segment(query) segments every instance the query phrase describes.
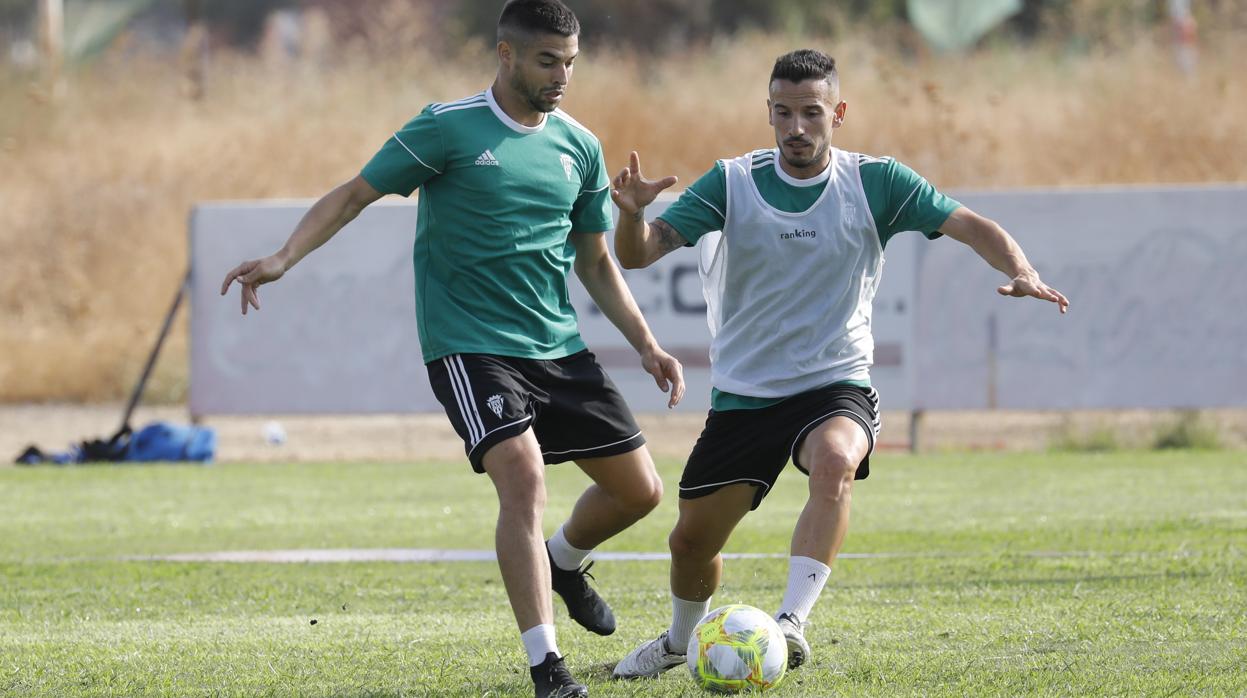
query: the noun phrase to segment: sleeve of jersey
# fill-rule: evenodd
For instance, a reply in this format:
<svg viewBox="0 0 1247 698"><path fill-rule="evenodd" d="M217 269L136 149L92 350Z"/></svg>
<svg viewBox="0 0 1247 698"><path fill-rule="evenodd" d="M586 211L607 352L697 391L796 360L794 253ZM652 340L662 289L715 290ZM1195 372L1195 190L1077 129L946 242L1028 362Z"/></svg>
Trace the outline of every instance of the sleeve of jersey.
<svg viewBox="0 0 1247 698"><path fill-rule="evenodd" d="M940 237L939 228L955 210L961 206L959 202L941 193L925 179L905 165L889 158L885 160L862 165L862 178L881 239L884 244L895 234L906 231L919 231L931 240Z"/></svg>
<svg viewBox="0 0 1247 698"><path fill-rule="evenodd" d="M604 157L599 142L591 152L583 181L583 188L573 206L570 217L573 231L579 233L602 233L613 228L612 209L609 182L605 166Z"/></svg>
<svg viewBox="0 0 1247 698"><path fill-rule="evenodd" d="M444 170L445 162L444 146L439 128L430 107L424 111L391 136L361 171L361 176L380 193L408 196L427 181Z"/></svg>
<svg viewBox="0 0 1247 698"><path fill-rule="evenodd" d="M721 230L725 224L726 198L726 178L721 163L717 162L714 166L682 193L680 197L662 213L658 217L680 233L690 244L694 244L706 233Z"/></svg>

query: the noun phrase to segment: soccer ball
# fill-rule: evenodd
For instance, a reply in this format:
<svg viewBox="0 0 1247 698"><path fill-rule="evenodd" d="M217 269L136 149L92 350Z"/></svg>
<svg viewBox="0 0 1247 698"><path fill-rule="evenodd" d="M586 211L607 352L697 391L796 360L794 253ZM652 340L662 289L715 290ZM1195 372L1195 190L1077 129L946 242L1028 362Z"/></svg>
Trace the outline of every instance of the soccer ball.
<svg viewBox="0 0 1247 698"><path fill-rule="evenodd" d="M784 676L787 665L787 648L785 639L776 621L768 614L752 606L736 604L712 610L699 621L690 638L687 650L687 665L694 680L700 687L716 693L732 693L767 690L778 685Z"/></svg>

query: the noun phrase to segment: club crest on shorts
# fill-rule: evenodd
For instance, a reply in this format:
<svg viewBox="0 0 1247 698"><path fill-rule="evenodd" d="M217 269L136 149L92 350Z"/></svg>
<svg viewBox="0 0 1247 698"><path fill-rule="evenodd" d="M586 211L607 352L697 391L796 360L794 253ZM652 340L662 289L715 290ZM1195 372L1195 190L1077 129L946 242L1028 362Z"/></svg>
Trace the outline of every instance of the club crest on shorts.
<svg viewBox="0 0 1247 698"><path fill-rule="evenodd" d="M500 418L502 416L503 400L499 394L496 394L489 397L486 401L487 406L494 412L496 416Z"/></svg>

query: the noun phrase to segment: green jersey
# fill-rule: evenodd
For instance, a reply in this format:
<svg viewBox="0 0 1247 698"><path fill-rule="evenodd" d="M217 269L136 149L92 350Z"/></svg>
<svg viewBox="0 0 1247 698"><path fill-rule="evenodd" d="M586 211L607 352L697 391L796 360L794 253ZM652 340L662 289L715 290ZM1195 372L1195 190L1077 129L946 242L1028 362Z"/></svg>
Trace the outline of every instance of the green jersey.
<svg viewBox="0 0 1247 698"><path fill-rule="evenodd" d="M386 142L360 173L378 192L407 196L420 189L413 259L415 268L417 321L424 363L456 353L480 353L538 359L561 358L585 349L566 285L575 257L571 233L601 234L612 226L608 179L600 143L594 135L561 110L550 112L539 126L527 127L511 119L496 103L491 88L461 101L430 105Z"/></svg>
<svg viewBox="0 0 1247 698"><path fill-rule="evenodd" d="M930 238L939 237L938 229L961 204L942 194L911 169L893 159L850 154L858 175L880 250L900 231L920 231ZM687 190L682 197L659 216L692 244L707 233L724 229L729 208L728 184L724 161L719 161ZM786 174L779 165L775 150L754 151L750 159L749 176L757 193L767 205L785 214L809 214L826 196L825 191L832 183L832 166L819 175L805 180L798 180ZM777 403L783 398L760 397L723 391L712 389L712 406L717 410L760 408ZM836 381L866 387L869 380L859 379ZM841 180L835 184L842 187L846 184ZM773 283L786 283L781 278Z"/></svg>

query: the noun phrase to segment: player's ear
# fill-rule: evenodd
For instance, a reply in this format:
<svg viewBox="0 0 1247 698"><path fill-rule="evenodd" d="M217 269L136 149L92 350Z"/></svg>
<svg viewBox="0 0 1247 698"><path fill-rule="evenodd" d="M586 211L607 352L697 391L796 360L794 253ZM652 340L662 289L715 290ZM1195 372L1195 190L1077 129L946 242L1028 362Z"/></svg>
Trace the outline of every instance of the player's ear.
<svg viewBox="0 0 1247 698"><path fill-rule="evenodd" d="M767 101L768 123L774 127L773 106L772 101L768 97Z"/></svg>
<svg viewBox="0 0 1247 698"><path fill-rule="evenodd" d="M833 127L838 127L843 124L847 110L847 102L842 100L836 106L834 110Z"/></svg>

